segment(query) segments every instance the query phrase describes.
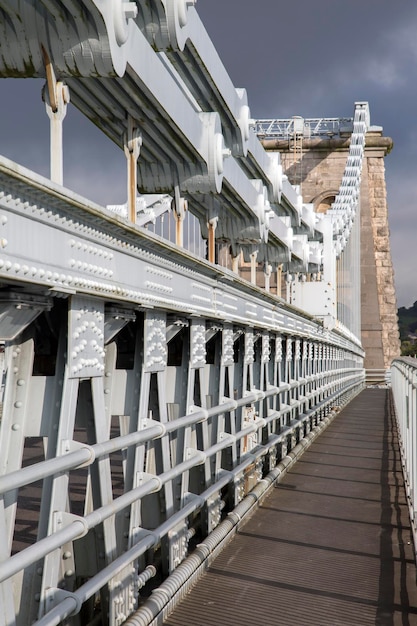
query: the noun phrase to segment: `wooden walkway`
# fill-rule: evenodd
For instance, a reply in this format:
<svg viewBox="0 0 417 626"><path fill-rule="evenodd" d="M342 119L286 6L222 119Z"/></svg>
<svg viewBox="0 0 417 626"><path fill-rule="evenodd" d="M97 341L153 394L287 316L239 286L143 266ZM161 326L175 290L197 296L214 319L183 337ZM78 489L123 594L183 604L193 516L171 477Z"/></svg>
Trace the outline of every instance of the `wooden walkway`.
<svg viewBox="0 0 417 626"><path fill-rule="evenodd" d="M414 553L395 428L390 410L390 393L387 389L368 388L352 401L308 450L214 562L207 572L165 621L164 626L396 626L417 625L417 595Z"/></svg>

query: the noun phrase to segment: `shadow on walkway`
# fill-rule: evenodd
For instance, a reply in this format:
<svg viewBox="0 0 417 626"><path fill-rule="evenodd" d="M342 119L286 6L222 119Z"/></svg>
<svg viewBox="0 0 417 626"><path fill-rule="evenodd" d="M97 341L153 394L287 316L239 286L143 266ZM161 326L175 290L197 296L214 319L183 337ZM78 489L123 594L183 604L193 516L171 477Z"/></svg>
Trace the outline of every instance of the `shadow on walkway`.
<svg viewBox="0 0 417 626"><path fill-rule="evenodd" d="M308 450L278 486L272 492L165 622L165 626L308 626L417 626L417 594L414 552L403 483L396 430L390 408L390 391L376 388L365 390L350 403Z"/></svg>

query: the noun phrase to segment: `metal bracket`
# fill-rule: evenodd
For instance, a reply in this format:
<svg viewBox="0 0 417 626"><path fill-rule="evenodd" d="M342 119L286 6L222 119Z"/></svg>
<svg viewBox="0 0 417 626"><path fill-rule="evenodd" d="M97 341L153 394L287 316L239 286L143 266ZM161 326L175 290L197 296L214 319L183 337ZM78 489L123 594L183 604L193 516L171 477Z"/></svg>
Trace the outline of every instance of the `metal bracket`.
<svg viewBox="0 0 417 626"><path fill-rule="evenodd" d="M234 492L234 504L235 506L241 502L245 496L245 481L244 477L241 473L240 475L236 477L234 483L233 482Z"/></svg>
<svg viewBox="0 0 417 626"><path fill-rule="evenodd" d="M206 503L205 510L206 521L207 529L207 534L213 531L219 524L221 520L222 503L220 494L219 490L212 495L208 499Z"/></svg>
<svg viewBox="0 0 417 626"><path fill-rule="evenodd" d="M45 597L44 601L45 613L46 614L54 608L66 600L69 599L73 600L75 606L71 613L67 614L68 617L78 614L81 609L82 605L82 601L75 594L63 589L50 587L45 590Z"/></svg>
<svg viewBox="0 0 417 626"><path fill-rule="evenodd" d="M69 330L68 334L69 368L69 378L86 378L103 376L104 368L104 304L92 298L77 296L73 296L71 300L71 306L69 310Z"/></svg>
<svg viewBox="0 0 417 626"><path fill-rule="evenodd" d="M277 463L277 448L278 447L274 446L269 449L267 459L268 467L269 471L271 471L276 467Z"/></svg>
<svg viewBox="0 0 417 626"><path fill-rule="evenodd" d="M207 421L208 419L208 413L207 409L204 408L199 406L194 405L190 405L189 408L188 413L192 415L192 414L197 413L201 413L201 418L194 422L196 424L202 423Z"/></svg>
<svg viewBox="0 0 417 626"><path fill-rule="evenodd" d="M129 547L135 545L147 537L152 537L156 543L156 536L154 532L140 526L136 526L131 529L131 532L129 538Z"/></svg>
<svg viewBox="0 0 417 626"><path fill-rule="evenodd" d="M45 48L42 46L42 54L45 67L47 81L42 96L45 103L47 114L50 120L50 174L51 180L61 185L63 182L63 152L62 129L62 123L66 115L67 105L70 100L70 96L68 86L61 81L57 81L52 63Z"/></svg>
<svg viewBox="0 0 417 626"><path fill-rule="evenodd" d="M93 448L87 444L72 440L62 439L60 445L60 451L61 455L65 455L79 450L84 449L88 450L90 454L90 459L79 465L74 466L74 468L79 468L86 467L92 464L96 457L95 453Z"/></svg>
<svg viewBox="0 0 417 626"><path fill-rule="evenodd" d="M148 482L152 480L158 481L158 487L153 490L153 492L159 491L162 487L162 483L161 479L157 475L144 472L136 472L135 477L134 484L134 488L140 487L144 485Z"/></svg>
<svg viewBox="0 0 417 626"><path fill-rule="evenodd" d="M186 448L184 454L184 462L190 461L194 461L192 467L204 464L207 460L207 456L205 452L197 449L191 448Z"/></svg>
<svg viewBox="0 0 417 626"><path fill-rule="evenodd" d="M168 532L167 539L168 540L169 560L168 566L171 573L187 556L188 544L188 523L184 520L178 524Z"/></svg>
<svg viewBox="0 0 417 626"><path fill-rule="evenodd" d="M128 205L128 212L129 220L134 223L136 222L136 204L137 182L137 162L139 157L142 144L142 136L136 125L136 123L131 116L128 116L127 125L127 131L124 137L124 150L128 163L127 187Z"/></svg>
<svg viewBox="0 0 417 626"><path fill-rule="evenodd" d="M223 442L225 441L229 441L231 445L232 444L236 442L236 438L233 434L225 432L221 432L219 436L219 440Z"/></svg>
<svg viewBox="0 0 417 626"><path fill-rule="evenodd" d="M56 533L71 525L76 522L80 522L83 527L82 533L77 536L77 539L83 537L87 534L89 530L88 525L86 521L83 517L72 514L68 512L60 511L55 511L53 515L53 532Z"/></svg>
<svg viewBox="0 0 417 626"><path fill-rule="evenodd" d="M154 420L150 418L145 418L142 423L142 430L153 427L157 426L161 430L160 434L157 435L152 438L154 439L158 439L162 437L166 434L166 428L163 423L160 422L156 420Z"/></svg>
<svg viewBox="0 0 417 626"><path fill-rule="evenodd" d="M171 205L173 214L176 222L176 239L175 241L177 245L183 247L183 225L185 217L186 212L188 209L188 204L187 200L181 197L179 184L174 185L174 198Z"/></svg>

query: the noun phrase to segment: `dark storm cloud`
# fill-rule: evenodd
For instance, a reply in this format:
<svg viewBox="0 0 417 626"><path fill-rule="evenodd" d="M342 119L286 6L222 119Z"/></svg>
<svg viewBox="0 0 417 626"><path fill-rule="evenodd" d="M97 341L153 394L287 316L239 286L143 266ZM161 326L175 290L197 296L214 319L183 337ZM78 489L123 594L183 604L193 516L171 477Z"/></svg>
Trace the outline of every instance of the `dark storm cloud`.
<svg viewBox="0 0 417 626"><path fill-rule="evenodd" d="M417 299L417 282L413 278L417 257L416 235L417 225L416 196L417 142L416 108L417 100L417 8L412 0L290 0L260 0L250 3L239 0L198 0L196 8L235 86L246 88L253 118L290 117L352 116L355 101L367 100L370 105L372 123L384 127L384 134L393 137L394 149L386 160L392 252L395 267L398 304L407 306ZM123 203L126 197L125 155L87 121L70 104L64 126L64 185L102 204ZM40 95L43 81L24 81L4 80L0 82L0 153L44 175L48 175L49 123Z"/></svg>

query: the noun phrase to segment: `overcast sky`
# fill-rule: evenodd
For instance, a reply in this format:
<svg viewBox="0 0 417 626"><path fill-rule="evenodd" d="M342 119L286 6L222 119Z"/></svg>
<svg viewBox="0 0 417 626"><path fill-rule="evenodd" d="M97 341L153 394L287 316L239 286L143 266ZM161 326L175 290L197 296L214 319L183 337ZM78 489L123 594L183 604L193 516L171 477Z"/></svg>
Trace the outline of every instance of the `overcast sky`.
<svg viewBox="0 0 417 626"><path fill-rule="evenodd" d="M309 117L336 117L353 116L354 101L369 101L372 125L384 126L384 135L394 138L394 150L385 158L392 254L394 264L398 306L410 306L417 298L417 215L415 193L417 185L417 5L414 0L300 0L260 0L251 3L240 0L198 0L196 7L236 87L246 88L253 118L304 116ZM102 204L123 203L125 199L125 157L70 105L64 128L65 152L64 184ZM40 95L43 81L2 80L0 84L0 153L48 176L49 124Z"/></svg>

